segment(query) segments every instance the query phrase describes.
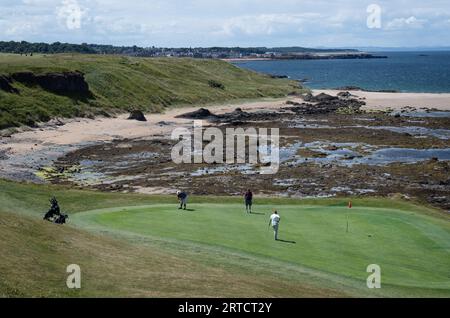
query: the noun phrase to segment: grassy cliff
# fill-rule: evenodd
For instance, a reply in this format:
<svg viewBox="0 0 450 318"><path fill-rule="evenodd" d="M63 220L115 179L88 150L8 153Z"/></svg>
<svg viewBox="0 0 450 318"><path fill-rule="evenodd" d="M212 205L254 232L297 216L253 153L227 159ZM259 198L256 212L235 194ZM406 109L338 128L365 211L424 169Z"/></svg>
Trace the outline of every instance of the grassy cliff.
<svg viewBox="0 0 450 318"><path fill-rule="evenodd" d="M186 105L223 102L235 99L248 99L266 97L280 97L292 93L297 93L302 91L297 82L281 79L274 79L268 76L245 70L219 60L178 59L168 58L137 58L117 56L85 55L68 54L23 56L11 54L0 54L0 76L11 77L10 84L14 91L0 90L0 129L49 120L54 117L80 117L124 111L135 108L147 111L160 111L166 107L174 105ZM57 93L35 83L26 83L15 79L14 74L26 72L38 75L53 73L75 72L76 71L83 73L91 94L87 96ZM210 83L220 83L219 87Z"/></svg>

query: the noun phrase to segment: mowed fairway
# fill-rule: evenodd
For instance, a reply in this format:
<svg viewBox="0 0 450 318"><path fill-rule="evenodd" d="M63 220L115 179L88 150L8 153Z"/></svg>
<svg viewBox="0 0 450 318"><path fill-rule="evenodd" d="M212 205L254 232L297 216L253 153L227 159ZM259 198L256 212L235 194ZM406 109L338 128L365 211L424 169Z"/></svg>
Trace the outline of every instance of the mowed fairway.
<svg viewBox="0 0 450 318"><path fill-rule="evenodd" d="M197 203L189 206L189 211L177 210L176 205L160 204L138 207L113 208L74 214L70 222L78 227L108 231L118 235L133 234L152 240L161 240L192 247L209 249L223 254L237 253L263 261L277 261L280 272L297 268L302 271L323 278L320 284L325 288L327 279L336 283L347 279L356 289L365 289L367 276L366 268L370 264L378 264L382 271L382 288L373 295L428 296L450 296L450 223L446 219L398 208L360 207L348 208L342 205L281 205L279 211L282 218L280 226L280 242L273 241L273 231L268 228L268 218L274 206L264 205L255 207L253 215L246 215L242 206L236 203L222 204ZM347 218L350 228L347 234Z"/></svg>

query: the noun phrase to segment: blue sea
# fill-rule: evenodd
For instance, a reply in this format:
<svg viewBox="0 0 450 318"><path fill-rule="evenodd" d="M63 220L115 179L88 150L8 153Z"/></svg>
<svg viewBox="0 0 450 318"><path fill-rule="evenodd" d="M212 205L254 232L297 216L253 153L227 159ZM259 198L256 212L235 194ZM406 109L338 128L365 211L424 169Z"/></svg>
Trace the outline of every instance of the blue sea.
<svg viewBox="0 0 450 318"><path fill-rule="evenodd" d="M415 92L446 93L450 92L450 52L424 52L376 52L375 55L387 56L387 59L318 60L290 60L256 61L236 62L235 65L260 72L276 75L286 75L293 79L302 80L306 79L305 86L316 89L325 88L336 88L346 86L357 86L369 90L391 90L405 92Z"/></svg>

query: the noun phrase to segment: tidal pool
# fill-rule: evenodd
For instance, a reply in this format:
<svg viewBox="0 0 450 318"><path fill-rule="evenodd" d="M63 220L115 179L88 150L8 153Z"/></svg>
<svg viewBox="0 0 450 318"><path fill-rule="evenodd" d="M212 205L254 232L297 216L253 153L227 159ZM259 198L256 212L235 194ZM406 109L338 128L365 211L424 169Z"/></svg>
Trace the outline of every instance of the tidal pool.
<svg viewBox="0 0 450 318"><path fill-rule="evenodd" d="M430 160L434 158L443 161L450 160L450 148L440 149L422 149L400 148L383 148L374 150L369 154L363 155L353 149L343 148L339 148L335 150L328 150L321 146L320 151L326 155L325 157L315 158L309 158L298 156L288 163L291 164L299 164L312 162L322 164L334 164L346 166L350 166L358 164L375 165L386 165L394 163L403 163L407 164ZM305 147L305 149L313 150L317 150L317 148L309 148Z"/></svg>
<svg viewBox="0 0 450 318"><path fill-rule="evenodd" d="M399 112L395 112L391 113L392 116L401 115L399 116L405 117L430 118L450 118L450 112L448 111L428 111L430 112L424 111L415 111L413 112L407 112L403 113Z"/></svg>

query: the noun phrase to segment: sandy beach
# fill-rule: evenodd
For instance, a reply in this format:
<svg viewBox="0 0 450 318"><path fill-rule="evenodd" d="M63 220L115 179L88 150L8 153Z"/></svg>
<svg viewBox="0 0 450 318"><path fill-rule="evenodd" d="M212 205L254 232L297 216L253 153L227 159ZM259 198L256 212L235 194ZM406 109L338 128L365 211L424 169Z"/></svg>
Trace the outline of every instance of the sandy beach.
<svg viewBox="0 0 450 318"><path fill-rule="evenodd" d="M418 109L423 108L434 108L440 110L450 111L450 93L435 94L433 93L391 93L377 92L355 91L350 91L350 93L361 98L365 98L367 105L361 108L367 110L385 110L389 108L396 110L406 107L413 107ZM313 90L314 94L324 93L335 96L342 91L336 90Z"/></svg>
<svg viewBox="0 0 450 318"><path fill-rule="evenodd" d="M249 58L234 58L220 59L223 61L232 63L237 62L241 62L258 61L270 61L275 59L269 58L260 58L254 57L256 58L247 57Z"/></svg>
<svg viewBox="0 0 450 318"><path fill-rule="evenodd" d="M8 149L9 154L19 155L28 153L31 151L38 151L49 145L71 145L82 143L108 141L116 139L130 138L142 138L161 135L168 136L175 126L188 126L192 121L175 117L178 115L196 110L200 107L208 108L218 114L231 111L238 107L248 111L260 109L269 109L278 108L284 105L287 99L274 99L272 100L266 100L220 105L176 108L168 109L165 113L157 114L146 114L147 122L140 122L127 120L128 114L123 114L113 118L81 119L74 119L62 120L65 125L59 126L49 124L41 126L43 128L26 129L9 137L0 139L0 151ZM295 98L291 98L288 100L295 100Z"/></svg>
<svg viewBox="0 0 450 318"><path fill-rule="evenodd" d="M219 114L231 111L239 107L247 111L262 109L272 109L282 107L288 101L303 102L298 96L278 99L269 99L216 105L175 108L169 109L163 114L146 114L148 122L132 122L127 120L128 114L124 114L114 118L80 119L65 120L65 125L33 129L14 134L11 138L3 138L0 149L11 148L12 153L17 154L41 149L49 144L57 144L62 145L100 141L107 141L120 138L139 138L158 135L167 135L173 129L173 124L186 125L192 121L178 118L176 116L202 107L207 108ZM360 98L364 98L367 105L362 108L368 110L385 110L389 108L399 110L405 107L424 108L432 108L445 111L450 111L450 94L404 93L391 93L352 91L351 93ZM342 91L334 90L313 90L314 95L324 93L335 96ZM165 125L160 123L171 123L172 125Z"/></svg>

